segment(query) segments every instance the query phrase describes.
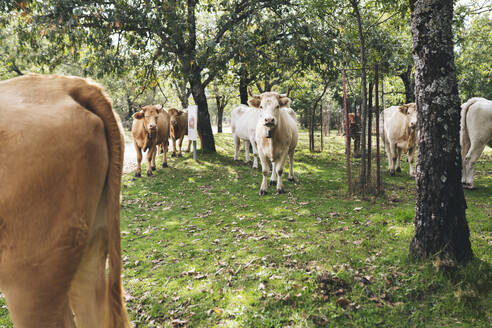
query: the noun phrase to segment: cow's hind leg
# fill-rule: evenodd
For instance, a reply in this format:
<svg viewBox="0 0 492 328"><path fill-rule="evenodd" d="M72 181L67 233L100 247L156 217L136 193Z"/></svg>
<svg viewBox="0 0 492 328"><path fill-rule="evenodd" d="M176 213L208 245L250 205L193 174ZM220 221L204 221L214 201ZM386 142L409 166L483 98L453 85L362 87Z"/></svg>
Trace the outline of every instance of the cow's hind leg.
<svg viewBox="0 0 492 328"><path fill-rule="evenodd" d="M163 168L167 168L168 167L167 160L168 144L167 139L166 142L165 140L161 146L162 148L163 146L163 161L162 166Z"/></svg>
<svg viewBox="0 0 492 328"><path fill-rule="evenodd" d="M175 137L171 137L172 141L172 152L171 157L176 157L176 139Z"/></svg>
<svg viewBox="0 0 492 328"><path fill-rule="evenodd" d="M247 140L245 140L243 141L245 152L245 159L246 163L249 163L250 159L250 153L249 149L250 147L249 143L251 143Z"/></svg>
<svg viewBox="0 0 492 328"><path fill-rule="evenodd" d="M396 145L389 144L389 147L387 148L388 154L389 174L390 176L394 176L395 174L395 168L397 157L397 149Z"/></svg>
<svg viewBox="0 0 492 328"><path fill-rule="evenodd" d="M402 150L401 148L397 146L396 149L397 153L396 164L396 172L401 172L401 160Z"/></svg>
<svg viewBox="0 0 492 328"><path fill-rule="evenodd" d="M253 154L253 166L251 166L255 169L258 168L258 161L257 156L258 158L258 152L256 144L256 141L253 136L250 140L251 145Z"/></svg>
<svg viewBox="0 0 492 328"><path fill-rule="evenodd" d="M234 135L233 137L234 145L234 160L236 161L238 160L238 156L240 145L240 138L238 136Z"/></svg>
<svg viewBox="0 0 492 328"><path fill-rule="evenodd" d="M289 151L288 157L289 155L289 172L288 181L293 182L295 181L293 169L294 153L294 151L290 152Z"/></svg>
<svg viewBox="0 0 492 328"><path fill-rule="evenodd" d="M184 134L179 140L179 150L178 157L182 157L182 145L184 138Z"/></svg>
<svg viewBox="0 0 492 328"><path fill-rule="evenodd" d="M70 291L70 301L75 317L77 328L81 328L100 327L102 322L104 322L104 317L106 309L105 270L107 247L106 243L107 237L103 227L90 242L90 246L87 249L73 281Z"/></svg>
<svg viewBox="0 0 492 328"><path fill-rule="evenodd" d="M471 146L468 152L465 157L464 162L464 166L466 174L463 186L468 189L474 189L473 177L474 175L474 167L476 162L485 148L485 144L481 144L477 145L477 144L472 142Z"/></svg>
<svg viewBox="0 0 492 328"><path fill-rule="evenodd" d="M408 151L409 172L410 177L414 178L415 176L414 160L415 154L415 150L414 148L410 148Z"/></svg>

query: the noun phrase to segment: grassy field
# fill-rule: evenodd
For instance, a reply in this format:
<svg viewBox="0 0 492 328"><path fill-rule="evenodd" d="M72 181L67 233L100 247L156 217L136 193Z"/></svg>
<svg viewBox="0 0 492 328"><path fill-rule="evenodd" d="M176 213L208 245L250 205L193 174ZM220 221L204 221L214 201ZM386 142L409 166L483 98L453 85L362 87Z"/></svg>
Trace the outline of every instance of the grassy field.
<svg viewBox="0 0 492 328"><path fill-rule="evenodd" d="M132 321L139 327L491 327L492 317L492 153L489 148L477 164L476 181L477 190L465 192L468 205L467 215L475 259L467 265L452 272L441 272L435 262L419 263L408 258L408 249L414 230L415 182L408 177L408 164L402 163L402 173L390 179L384 170L385 195L379 197L348 196L346 190L343 138L330 136L325 142L325 152L312 154L307 151L307 136L304 132L295 157L296 183L285 182L286 195L275 195L273 186L265 197L257 196L262 174L244 163L244 151L239 162L233 162L232 138L230 134L216 135L217 155L199 155L199 162L192 161L190 153L179 159L169 158L170 168L156 170L154 177L135 179L130 173L123 178L122 233L125 297ZM4 300L0 300L0 327L10 327Z"/></svg>

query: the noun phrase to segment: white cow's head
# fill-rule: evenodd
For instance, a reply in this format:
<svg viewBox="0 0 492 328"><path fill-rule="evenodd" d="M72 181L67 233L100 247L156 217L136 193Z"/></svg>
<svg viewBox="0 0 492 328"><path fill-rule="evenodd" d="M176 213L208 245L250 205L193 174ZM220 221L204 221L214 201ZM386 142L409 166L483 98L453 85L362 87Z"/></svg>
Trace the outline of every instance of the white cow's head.
<svg viewBox="0 0 492 328"><path fill-rule="evenodd" d="M280 109L286 107L290 107L291 99L285 94L279 94L275 92L266 92L259 95L252 95L252 98L247 102L250 106L255 108L259 108L261 112L259 120L267 129L267 133L266 137L269 138L271 137L271 131L277 127L279 121Z"/></svg>
<svg viewBox="0 0 492 328"><path fill-rule="evenodd" d="M399 107L399 111L403 114L407 116L407 122L408 126L411 130L415 130L417 125L417 113L416 104L414 103L410 103L408 104L404 104Z"/></svg>
<svg viewBox="0 0 492 328"><path fill-rule="evenodd" d="M162 110L162 106L159 104L157 105L149 105L142 107L142 109L138 112L133 115L134 120L135 119L142 119L144 122L144 126L146 131L151 134L157 131L157 123L160 111Z"/></svg>

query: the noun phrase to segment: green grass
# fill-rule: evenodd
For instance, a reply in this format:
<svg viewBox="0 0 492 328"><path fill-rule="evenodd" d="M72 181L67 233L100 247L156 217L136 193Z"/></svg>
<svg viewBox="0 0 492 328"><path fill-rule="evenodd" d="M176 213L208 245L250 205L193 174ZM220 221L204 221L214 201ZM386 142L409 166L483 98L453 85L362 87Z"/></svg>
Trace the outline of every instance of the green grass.
<svg viewBox="0 0 492 328"><path fill-rule="evenodd" d="M451 273L438 271L431 262L415 262L408 258L408 249L414 230L415 182L408 177L408 164L402 163L402 173L393 178L388 177L384 168L385 195L378 197L347 196L345 178L344 140L333 136L325 139L325 152L312 154L307 151L307 134L302 132L295 162L296 183L285 182L286 195L275 195L273 186L265 197L257 196L262 173L243 163L244 151L239 162L233 162L232 138L230 134L216 134L217 155L199 154L199 162L193 161L190 153L179 159L169 158L170 169L157 169L153 177L136 179L130 174L124 177L122 211L122 237L125 297L132 321L140 327L489 327L492 320L492 177L492 154L489 149L477 165L476 191L465 191L468 207L467 214L475 260ZM10 325L4 303L0 299L0 327Z"/></svg>

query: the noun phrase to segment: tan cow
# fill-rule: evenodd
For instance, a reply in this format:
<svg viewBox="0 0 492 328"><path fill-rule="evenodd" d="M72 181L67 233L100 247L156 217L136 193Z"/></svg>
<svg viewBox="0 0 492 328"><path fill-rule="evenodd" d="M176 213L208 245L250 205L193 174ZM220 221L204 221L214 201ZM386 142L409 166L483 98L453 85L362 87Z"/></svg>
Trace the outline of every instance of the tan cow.
<svg viewBox="0 0 492 328"><path fill-rule="evenodd" d="M254 97L247 102L252 107L259 108L260 112L256 129L256 141L260 160L262 167L263 179L260 188L259 195L265 195L267 188L267 178L270 168L268 161L272 163L272 175L270 179L270 185L277 184L277 194L284 193L282 178L283 171L287 154L289 157L289 172L288 181L294 181L293 166L294 153L298 139L297 123L295 119L295 113L291 110L286 110L292 101L284 94L279 94L275 92L266 92Z"/></svg>
<svg viewBox="0 0 492 328"><path fill-rule="evenodd" d="M148 164L147 171L147 176L152 176L152 170L156 170L155 159L157 152L157 147L161 146L164 148L162 168L168 167L167 160L167 156L169 133L169 114L163 109L161 105L146 105L138 112L133 115L134 120L132 126L132 133L137 156L137 169L134 177L141 177L141 169L142 151L147 151L147 160Z"/></svg>
<svg viewBox="0 0 492 328"><path fill-rule="evenodd" d="M170 135L172 142L172 157L176 157L176 140L179 139L179 151L178 156L181 157L182 155L182 145L184 136L188 134L188 113L181 110L178 110L174 108L170 108L168 112L170 116ZM191 145L191 141L188 142L188 147L186 151L189 152Z"/></svg>
<svg viewBox="0 0 492 328"><path fill-rule="evenodd" d="M55 327L93 327L118 328L130 326L122 298L120 232L120 191L124 144L120 125L110 103L99 86L85 79L74 77L28 75L0 82L0 157L2 186L0 190L0 289L5 297L14 326L20 328Z"/></svg>
<svg viewBox="0 0 492 328"><path fill-rule="evenodd" d="M461 114L461 126L460 141L462 149L462 181L463 187L470 189L474 189L473 177L475 164L486 146L492 147L492 101L482 98L472 98L462 105Z"/></svg>
<svg viewBox="0 0 492 328"><path fill-rule="evenodd" d="M397 172L401 172L400 164L400 160L402 152L408 152L409 171L410 177L415 177L414 160L415 151L417 144L417 135L416 131L417 119L416 103L410 103L399 106L392 106L384 110L381 115L380 122L380 134L385 144L385 149L387 154L389 166L389 175L392 176Z"/></svg>

